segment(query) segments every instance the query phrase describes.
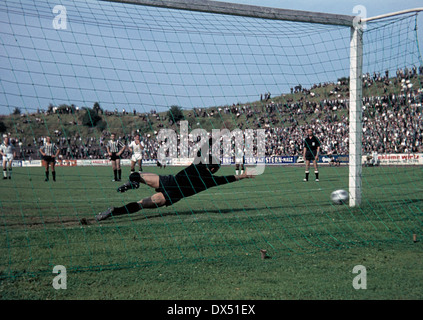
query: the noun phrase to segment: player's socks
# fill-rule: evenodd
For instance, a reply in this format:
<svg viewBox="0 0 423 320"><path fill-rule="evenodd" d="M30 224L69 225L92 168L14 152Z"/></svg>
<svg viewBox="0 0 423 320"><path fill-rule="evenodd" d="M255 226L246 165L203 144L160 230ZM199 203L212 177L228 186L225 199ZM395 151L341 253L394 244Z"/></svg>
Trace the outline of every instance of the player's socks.
<svg viewBox="0 0 423 320"><path fill-rule="evenodd" d="M315 171L315 175L317 182L319 179L319 172L317 171Z"/></svg>
<svg viewBox="0 0 423 320"><path fill-rule="evenodd" d="M309 175L309 171L305 171L305 181L308 181Z"/></svg>
<svg viewBox="0 0 423 320"><path fill-rule="evenodd" d="M45 177L46 175L45 181L48 181L49 179L49 171L45 171Z"/></svg>
<svg viewBox="0 0 423 320"><path fill-rule="evenodd" d="M239 175L239 171L237 169L236 171L236 175Z"/></svg>
<svg viewBox="0 0 423 320"><path fill-rule="evenodd" d="M117 181L117 170L115 170L117 169L113 170L114 174L114 181Z"/></svg>
<svg viewBox="0 0 423 320"><path fill-rule="evenodd" d="M8 178L11 179L12 172L12 168L9 168L9 173L8 171L9 175L8 173Z"/></svg>
<svg viewBox="0 0 423 320"><path fill-rule="evenodd" d="M118 171L118 179L121 180L121 172L122 172L120 168Z"/></svg>
<svg viewBox="0 0 423 320"><path fill-rule="evenodd" d="M7 170L5 169L3 169L3 179L7 179Z"/></svg>
<svg viewBox="0 0 423 320"><path fill-rule="evenodd" d="M142 206L137 202L132 202L125 205L126 206L119 207L115 207L113 210L112 214L115 215L120 215L130 213L134 213L142 209Z"/></svg>
<svg viewBox="0 0 423 320"><path fill-rule="evenodd" d="M56 175L55 171L52 171L53 182L54 181L56 181Z"/></svg>
<svg viewBox="0 0 423 320"><path fill-rule="evenodd" d="M120 207L115 207L117 208L112 207L107 209L107 210L96 215L95 220L100 221L110 218L113 214L113 216L123 215L122 214L134 213L142 209L142 205L136 202L131 202L133 203L128 203L127 205Z"/></svg>

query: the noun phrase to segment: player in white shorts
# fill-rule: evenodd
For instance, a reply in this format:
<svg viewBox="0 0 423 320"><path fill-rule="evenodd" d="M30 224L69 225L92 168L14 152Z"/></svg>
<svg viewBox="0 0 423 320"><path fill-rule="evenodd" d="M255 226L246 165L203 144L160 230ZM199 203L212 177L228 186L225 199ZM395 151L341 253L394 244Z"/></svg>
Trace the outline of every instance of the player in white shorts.
<svg viewBox="0 0 423 320"><path fill-rule="evenodd" d="M128 148L131 153L131 172L135 172L135 167L137 163L139 167L139 172L143 171L142 170L142 161L144 149L144 143L140 141L140 137L138 133L134 138L134 142L133 140L128 146Z"/></svg>
<svg viewBox="0 0 423 320"><path fill-rule="evenodd" d="M0 147L0 152L2 156L3 164L3 179L7 179L7 178L11 179L12 169L12 164L13 160L16 155L15 149L13 145L9 142L9 137L5 137L3 142Z"/></svg>

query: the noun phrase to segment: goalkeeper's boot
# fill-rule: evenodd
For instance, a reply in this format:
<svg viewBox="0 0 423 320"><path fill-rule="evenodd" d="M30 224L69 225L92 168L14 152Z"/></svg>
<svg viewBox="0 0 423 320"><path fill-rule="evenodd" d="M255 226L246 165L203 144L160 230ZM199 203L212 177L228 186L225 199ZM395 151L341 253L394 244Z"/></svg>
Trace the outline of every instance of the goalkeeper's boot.
<svg viewBox="0 0 423 320"><path fill-rule="evenodd" d="M123 193L129 190L136 189L138 189L140 185L138 182L134 181L127 181L126 183L121 186L117 189L117 192L119 192Z"/></svg>
<svg viewBox="0 0 423 320"><path fill-rule="evenodd" d="M112 216L112 215L114 208L112 207L110 208L109 208L105 211L100 213L95 216L96 221L101 221L107 219Z"/></svg>

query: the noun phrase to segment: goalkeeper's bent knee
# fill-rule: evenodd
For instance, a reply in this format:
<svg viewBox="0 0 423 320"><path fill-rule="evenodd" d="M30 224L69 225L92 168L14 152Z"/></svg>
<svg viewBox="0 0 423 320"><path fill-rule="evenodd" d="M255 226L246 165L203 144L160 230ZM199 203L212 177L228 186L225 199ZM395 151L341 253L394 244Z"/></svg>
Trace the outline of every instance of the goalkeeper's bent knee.
<svg viewBox="0 0 423 320"><path fill-rule="evenodd" d="M129 177L129 180L132 182L137 182L139 183L143 181L143 179L142 179L140 174L137 172L132 172Z"/></svg>

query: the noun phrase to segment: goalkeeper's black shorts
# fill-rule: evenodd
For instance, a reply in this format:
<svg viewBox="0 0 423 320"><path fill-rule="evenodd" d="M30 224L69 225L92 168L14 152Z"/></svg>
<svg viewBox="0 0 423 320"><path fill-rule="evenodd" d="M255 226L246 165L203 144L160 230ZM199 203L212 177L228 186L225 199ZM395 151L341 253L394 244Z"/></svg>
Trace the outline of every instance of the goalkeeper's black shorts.
<svg viewBox="0 0 423 320"><path fill-rule="evenodd" d="M156 189L156 192L161 192L164 196L166 200L166 206L169 206L177 202L183 198L184 198L184 196L180 187L177 183L175 176L171 175L166 175L162 176L159 176L159 188Z"/></svg>

